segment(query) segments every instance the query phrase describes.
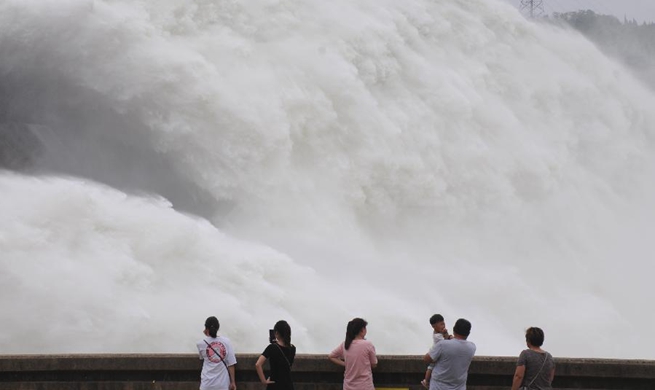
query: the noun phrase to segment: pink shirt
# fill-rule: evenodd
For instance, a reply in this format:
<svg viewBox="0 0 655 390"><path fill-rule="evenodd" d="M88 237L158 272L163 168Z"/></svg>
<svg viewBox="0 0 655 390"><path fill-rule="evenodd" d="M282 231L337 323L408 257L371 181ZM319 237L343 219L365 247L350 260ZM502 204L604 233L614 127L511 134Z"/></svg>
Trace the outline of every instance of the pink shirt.
<svg viewBox="0 0 655 390"><path fill-rule="evenodd" d="M348 350L345 350L343 342L329 354L331 358L343 359L345 362L345 368L343 390L374 390L372 371L372 366L377 364L377 359L375 349L372 343L366 340L358 339L352 342Z"/></svg>

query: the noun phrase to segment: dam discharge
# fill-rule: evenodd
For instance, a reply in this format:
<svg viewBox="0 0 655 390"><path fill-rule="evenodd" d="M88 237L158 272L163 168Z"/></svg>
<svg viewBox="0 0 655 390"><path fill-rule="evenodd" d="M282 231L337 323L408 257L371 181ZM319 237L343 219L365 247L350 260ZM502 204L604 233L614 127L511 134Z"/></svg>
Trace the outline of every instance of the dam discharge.
<svg viewBox="0 0 655 390"><path fill-rule="evenodd" d="M369 336L381 354L422 354L430 344L429 315L440 311L450 328L460 316L473 322L472 338L480 355L515 355L524 347L523 330L531 325L545 328L547 349L557 356L652 358L655 337L640 331L655 315L644 307L653 271L650 233L653 229L655 95L579 35L555 27L530 23L507 5L490 0L411 1L234 1L8 0L0 3L0 240L1 352L8 353L129 352L192 352L206 316L216 315L240 352L260 352L267 341L267 329L281 317L289 321L299 353L325 353L342 340L346 321L357 315L369 320Z"/></svg>

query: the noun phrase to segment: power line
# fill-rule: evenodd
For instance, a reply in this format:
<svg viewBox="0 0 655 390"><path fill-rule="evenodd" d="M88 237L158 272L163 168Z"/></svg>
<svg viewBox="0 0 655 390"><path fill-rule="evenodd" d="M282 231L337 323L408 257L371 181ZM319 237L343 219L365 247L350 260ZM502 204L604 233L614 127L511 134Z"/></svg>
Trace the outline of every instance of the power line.
<svg viewBox="0 0 655 390"><path fill-rule="evenodd" d="M521 0L520 5L520 11L528 14L532 18L539 16L545 13L543 4L544 0Z"/></svg>

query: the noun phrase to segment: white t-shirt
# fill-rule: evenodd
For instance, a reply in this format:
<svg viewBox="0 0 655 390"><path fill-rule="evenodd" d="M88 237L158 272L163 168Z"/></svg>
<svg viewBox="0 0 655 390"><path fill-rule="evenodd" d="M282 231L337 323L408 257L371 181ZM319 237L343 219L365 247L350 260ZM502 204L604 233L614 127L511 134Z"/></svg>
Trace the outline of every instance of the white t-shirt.
<svg viewBox="0 0 655 390"><path fill-rule="evenodd" d="M433 343L428 353L432 353L435 351L437 343L445 339L443 335L440 333L433 333Z"/></svg>
<svg viewBox="0 0 655 390"><path fill-rule="evenodd" d="M225 390L229 389L230 379L225 364L229 367L236 364L236 358L230 340L222 336L218 336L217 338L207 337L197 343L200 359L204 361L201 374L201 381L200 390ZM207 343L211 345L211 347Z"/></svg>

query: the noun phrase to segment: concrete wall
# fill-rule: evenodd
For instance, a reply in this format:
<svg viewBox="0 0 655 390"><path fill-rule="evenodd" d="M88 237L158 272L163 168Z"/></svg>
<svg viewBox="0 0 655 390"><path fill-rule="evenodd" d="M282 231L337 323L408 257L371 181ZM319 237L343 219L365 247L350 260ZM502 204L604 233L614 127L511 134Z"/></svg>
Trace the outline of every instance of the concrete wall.
<svg viewBox="0 0 655 390"><path fill-rule="evenodd" d="M201 361L194 355L176 355L154 354L150 355L40 355L0 356L0 390L188 390L198 390ZM655 390L655 361L583 359L556 359L557 371L554 389L610 389ZM330 363L324 355L298 355L293 367L293 373L296 390L341 390L342 369ZM374 380L377 388L401 388L415 390L423 389L419 384L425 369L420 356L379 356L379 366L374 372ZM468 390L485 390L510 389L516 358L494 357L476 357L470 367L468 383ZM239 390L261 390L265 387L258 383L254 365L257 355L237 355L237 384Z"/></svg>

